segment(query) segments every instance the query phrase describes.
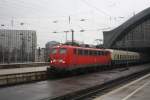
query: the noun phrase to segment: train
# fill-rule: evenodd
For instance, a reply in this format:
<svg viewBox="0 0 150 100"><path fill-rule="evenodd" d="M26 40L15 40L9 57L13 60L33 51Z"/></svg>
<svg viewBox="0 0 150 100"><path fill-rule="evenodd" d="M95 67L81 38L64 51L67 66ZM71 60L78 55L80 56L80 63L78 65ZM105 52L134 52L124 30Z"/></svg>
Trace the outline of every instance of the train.
<svg viewBox="0 0 150 100"><path fill-rule="evenodd" d="M127 51L122 50L106 49L92 48L82 47L67 45L59 45L51 48L51 51L49 56L50 60L50 67L47 68L47 71L60 71L58 72L66 71L70 71L79 69L80 71L80 69L95 68L93 67L99 68L110 67L116 65L134 64L136 64L140 62L141 60L141 54L137 52Z"/></svg>

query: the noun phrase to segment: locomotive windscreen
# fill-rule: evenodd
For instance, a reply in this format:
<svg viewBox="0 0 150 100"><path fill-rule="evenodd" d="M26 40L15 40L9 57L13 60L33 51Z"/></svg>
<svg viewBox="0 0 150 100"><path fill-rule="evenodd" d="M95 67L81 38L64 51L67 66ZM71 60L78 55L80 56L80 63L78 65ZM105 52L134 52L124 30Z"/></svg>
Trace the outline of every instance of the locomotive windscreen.
<svg viewBox="0 0 150 100"><path fill-rule="evenodd" d="M57 50L58 49L55 48L51 49L50 55L51 54L56 54L57 52Z"/></svg>
<svg viewBox="0 0 150 100"><path fill-rule="evenodd" d="M67 50L66 48L60 48L59 53L62 54L66 54Z"/></svg>

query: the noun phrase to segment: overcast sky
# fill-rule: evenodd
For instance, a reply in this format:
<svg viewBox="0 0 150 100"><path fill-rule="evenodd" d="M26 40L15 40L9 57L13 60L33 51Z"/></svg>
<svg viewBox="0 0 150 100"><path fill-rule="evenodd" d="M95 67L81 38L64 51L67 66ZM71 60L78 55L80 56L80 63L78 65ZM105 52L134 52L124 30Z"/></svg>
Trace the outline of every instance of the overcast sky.
<svg viewBox="0 0 150 100"><path fill-rule="evenodd" d="M77 40L85 43L92 44L96 43L94 39L101 39L103 38L102 33L103 30L108 30L112 29L116 27L134 15L141 11L150 6L150 0L0 0L0 24L4 24L6 26L0 26L0 28L7 29L25 29L36 30L37 34L37 40L38 46L44 47L45 43L49 41L53 41L53 40L61 42L65 42L66 40L64 31L72 29L75 31L75 40ZM72 34L68 33L67 38L69 40L71 39L71 35ZM80 30L85 30L85 32L80 32ZM25 23L21 26L20 23ZM54 31L59 32L57 33L53 33ZM70 24L69 21L69 15L70 17ZM84 21L82 20L85 19Z"/></svg>

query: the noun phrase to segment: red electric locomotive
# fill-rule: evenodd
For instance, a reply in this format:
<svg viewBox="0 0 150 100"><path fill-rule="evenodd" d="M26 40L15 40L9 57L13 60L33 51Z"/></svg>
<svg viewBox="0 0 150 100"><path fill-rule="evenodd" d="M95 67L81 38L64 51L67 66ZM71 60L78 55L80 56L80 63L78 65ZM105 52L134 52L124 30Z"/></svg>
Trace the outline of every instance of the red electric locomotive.
<svg viewBox="0 0 150 100"><path fill-rule="evenodd" d="M66 71L78 69L82 68L86 69L87 67L90 68L88 67L100 66L104 67L104 65L109 65L111 62L111 56L110 52L104 49L89 48L81 47L66 45L61 45L57 46L53 46L55 47L51 48L51 52L49 56L50 58L50 68L49 66L48 70L65 71L64 70Z"/></svg>

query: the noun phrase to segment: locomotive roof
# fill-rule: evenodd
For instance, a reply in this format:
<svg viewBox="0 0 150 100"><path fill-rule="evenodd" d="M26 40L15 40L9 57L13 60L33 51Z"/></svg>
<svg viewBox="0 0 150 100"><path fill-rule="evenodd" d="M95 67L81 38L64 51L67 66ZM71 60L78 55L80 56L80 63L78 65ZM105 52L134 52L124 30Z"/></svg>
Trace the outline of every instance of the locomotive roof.
<svg viewBox="0 0 150 100"><path fill-rule="evenodd" d="M108 50L101 48L102 49L98 48L94 48L84 47L75 46L69 45L58 45L53 47L54 48L59 48L57 47L62 48L71 48L84 49L97 50L101 50L108 51Z"/></svg>

